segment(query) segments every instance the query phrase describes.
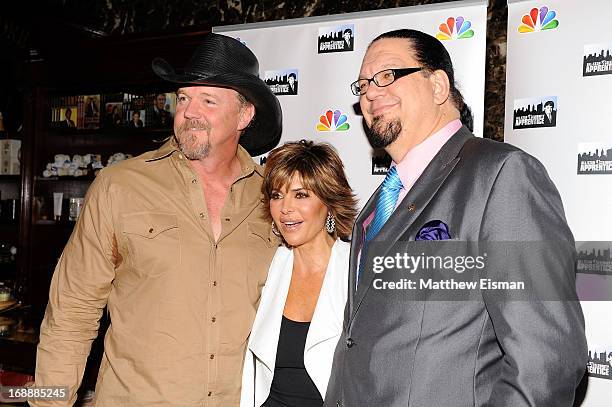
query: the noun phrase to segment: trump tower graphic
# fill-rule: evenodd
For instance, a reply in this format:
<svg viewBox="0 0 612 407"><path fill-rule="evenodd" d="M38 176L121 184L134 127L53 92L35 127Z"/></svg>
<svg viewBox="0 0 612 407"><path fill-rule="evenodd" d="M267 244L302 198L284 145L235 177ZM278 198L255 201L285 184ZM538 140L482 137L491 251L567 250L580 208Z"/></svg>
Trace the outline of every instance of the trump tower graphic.
<svg viewBox="0 0 612 407"><path fill-rule="evenodd" d="M542 127L555 127L557 115L557 96L546 96L544 97L539 97L520 99L516 99L514 102L513 129L539 128Z"/></svg>
<svg viewBox="0 0 612 407"><path fill-rule="evenodd" d="M612 74L612 45L608 44L592 44L584 46L583 65L583 76L595 76Z"/></svg>
<svg viewBox="0 0 612 407"><path fill-rule="evenodd" d="M344 25L340 25L328 27L320 27L318 35L318 53L328 53L354 51L354 24L344 24Z"/></svg>
<svg viewBox="0 0 612 407"><path fill-rule="evenodd" d="M286 70L265 71L264 81L275 95L298 95L298 69L284 69Z"/></svg>
<svg viewBox="0 0 612 407"><path fill-rule="evenodd" d="M589 350L588 355L587 372L589 376L603 379L612 380L612 347L609 347L606 349Z"/></svg>
<svg viewBox="0 0 612 407"><path fill-rule="evenodd" d="M579 247L577 253L577 265L576 270L578 273L591 274L596 274L610 276L612 277L612 256L610 247L596 248L594 245L589 247Z"/></svg>
<svg viewBox="0 0 612 407"><path fill-rule="evenodd" d="M600 143L578 143L578 153L577 174L581 175L598 174L612 174L612 146Z"/></svg>
<svg viewBox="0 0 612 407"><path fill-rule="evenodd" d="M381 149L376 149L371 158L371 175L386 175L391 165L392 159L385 151Z"/></svg>

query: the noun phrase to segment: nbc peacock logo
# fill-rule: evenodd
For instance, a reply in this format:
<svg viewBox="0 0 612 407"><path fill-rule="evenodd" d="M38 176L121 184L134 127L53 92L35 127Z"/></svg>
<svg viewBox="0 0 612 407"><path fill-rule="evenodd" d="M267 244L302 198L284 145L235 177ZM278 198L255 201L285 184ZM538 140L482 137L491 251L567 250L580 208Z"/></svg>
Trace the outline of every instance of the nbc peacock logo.
<svg viewBox="0 0 612 407"><path fill-rule="evenodd" d="M436 35L436 39L443 40L467 39L474 36L474 32L471 28L471 22L465 19L461 16L455 18L450 16L445 23L440 24L439 31Z"/></svg>
<svg viewBox="0 0 612 407"><path fill-rule="evenodd" d="M551 10L546 6L541 6L543 7L531 9L530 13L523 16L521 22L522 22L518 29L519 33L529 33L538 31L556 29L560 23L555 18L557 13L553 10Z"/></svg>
<svg viewBox="0 0 612 407"><path fill-rule="evenodd" d="M337 110L327 110L324 114L319 117L319 122L316 126L316 130L321 132L332 131L346 131L351 127L347 120L347 116L340 111L341 110L335 109Z"/></svg>

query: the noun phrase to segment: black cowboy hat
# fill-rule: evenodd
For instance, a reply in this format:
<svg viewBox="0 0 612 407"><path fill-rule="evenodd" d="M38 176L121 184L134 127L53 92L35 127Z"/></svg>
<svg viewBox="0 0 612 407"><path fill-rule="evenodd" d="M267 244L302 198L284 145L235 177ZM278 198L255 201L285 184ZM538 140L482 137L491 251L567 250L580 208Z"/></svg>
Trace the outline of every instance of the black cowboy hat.
<svg viewBox="0 0 612 407"><path fill-rule="evenodd" d="M209 33L204 38L191 57L184 69L175 69L167 62L160 58L155 58L152 62L152 68L156 75L167 81L179 84L221 87L233 89L241 94L254 105L256 113L254 118L250 125L244 130L240 139L240 144L253 156L263 154L274 148L279 143L282 127L282 113L279 101L266 84L259 77L259 65L256 56L243 44L239 41L224 35Z"/></svg>

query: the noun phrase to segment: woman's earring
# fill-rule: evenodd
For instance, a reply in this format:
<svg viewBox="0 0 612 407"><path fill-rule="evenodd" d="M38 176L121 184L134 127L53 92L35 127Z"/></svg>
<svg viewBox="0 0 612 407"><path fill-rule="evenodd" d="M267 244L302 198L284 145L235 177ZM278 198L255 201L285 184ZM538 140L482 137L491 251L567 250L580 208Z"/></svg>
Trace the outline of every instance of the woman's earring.
<svg viewBox="0 0 612 407"><path fill-rule="evenodd" d="M326 228L326 231L331 234L334 233L335 229L335 221L331 213L328 213L325 224Z"/></svg>
<svg viewBox="0 0 612 407"><path fill-rule="evenodd" d="M281 235L277 228L276 227L275 223L273 222L275 221L272 221L271 226L272 232L278 237L282 236Z"/></svg>

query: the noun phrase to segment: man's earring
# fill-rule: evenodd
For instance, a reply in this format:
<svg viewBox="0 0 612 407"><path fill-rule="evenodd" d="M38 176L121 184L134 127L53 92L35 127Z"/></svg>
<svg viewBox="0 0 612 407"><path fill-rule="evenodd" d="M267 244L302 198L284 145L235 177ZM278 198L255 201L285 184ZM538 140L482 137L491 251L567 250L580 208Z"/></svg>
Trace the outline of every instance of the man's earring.
<svg viewBox="0 0 612 407"><path fill-rule="evenodd" d="M325 224L326 230L328 233L333 234L335 230L335 221L331 213L328 213Z"/></svg>

